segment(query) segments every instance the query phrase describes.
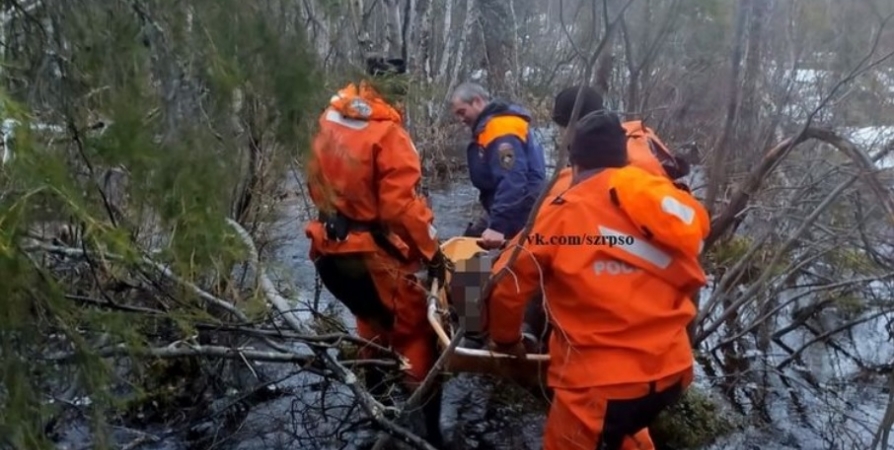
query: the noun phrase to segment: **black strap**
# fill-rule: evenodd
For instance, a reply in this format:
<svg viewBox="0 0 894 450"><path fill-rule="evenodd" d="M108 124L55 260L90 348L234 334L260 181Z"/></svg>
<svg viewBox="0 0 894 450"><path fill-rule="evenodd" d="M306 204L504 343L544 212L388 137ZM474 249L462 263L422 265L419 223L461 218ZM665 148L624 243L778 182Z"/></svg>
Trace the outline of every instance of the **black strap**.
<svg viewBox="0 0 894 450"><path fill-rule="evenodd" d="M410 262L388 238L388 232L381 223L372 221L360 221L352 219L338 211L334 214L327 214L320 212L317 218L324 224L328 239L332 240L341 241L345 240L351 231L358 232L369 232L375 243L387 253L391 256L403 262Z"/></svg>
<svg viewBox="0 0 894 450"><path fill-rule="evenodd" d="M653 137L646 136L651 153L654 155L661 165L665 172L672 180L676 180L689 174L690 170L688 165L676 155L665 145L659 144Z"/></svg>
<svg viewBox="0 0 894 450"><path fill-rule="evenodd" d="M382 228L370 230L371 235L376 244L388 254L396 259L405 263L411 261L403 255L392 242L388 239L387 234Z"/></svg>
<svg viewBox="0 0 894 450"><path fill-rule="evenodd" d="M621 206L619 198L616 189L613 187L609 189L609 196L611 201L616 207L620 207Z"/></svg>

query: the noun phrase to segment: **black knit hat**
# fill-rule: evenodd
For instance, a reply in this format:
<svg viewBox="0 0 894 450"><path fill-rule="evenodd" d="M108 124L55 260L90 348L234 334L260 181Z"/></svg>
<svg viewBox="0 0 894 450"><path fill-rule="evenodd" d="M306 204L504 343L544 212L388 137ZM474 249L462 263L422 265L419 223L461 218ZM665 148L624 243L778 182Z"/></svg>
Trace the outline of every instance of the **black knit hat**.
<svg viewBox="0 0 894 450"><path fill-rule="evenodd" d="M367 57L366 63L367 69L367 74L374 77L397 74L406 74L406 64L404 60L400 58L390 58L388 59L378 56Z"/></svg>
<svg viewBox="0 0 894 450"><path fill-rule="evenodd" d="M602 110L598 110L589 113L579 119L576 124L574 138L569 150L569 159L571 163L585 169L591 169L611 167L622 167L628 164L626 132L616 114Z"/></svg>
<svg viewBox="0 0 894 450"><path fill-rule="evenodd" d="M552 116L555 123L563 127L567 127L570 120L571 115L580 86L572 86L561 91L555 98ZM603 109L603 97L594 89L588 86L583 89L579 118L591 112Z"/></svg>

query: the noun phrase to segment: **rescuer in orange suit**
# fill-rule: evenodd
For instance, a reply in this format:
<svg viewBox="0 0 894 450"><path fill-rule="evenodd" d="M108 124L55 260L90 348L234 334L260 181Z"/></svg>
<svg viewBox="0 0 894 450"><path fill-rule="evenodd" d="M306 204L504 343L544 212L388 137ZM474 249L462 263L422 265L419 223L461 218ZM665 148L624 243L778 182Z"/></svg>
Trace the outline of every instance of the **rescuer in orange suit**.
<svg viewBox="0 0 894 450"><path fill-rule="evenodd" d="M404 377L405 384L411 391L417 388L434 364L437 350L435 335L427 321L426 310L427 288L414 274L427 266L429 275L443 284L451 264L440 249L431 209L416 191L422 175L419 154L402 124L402 113L395 104L405 95L406 83L404 62L399 59L370 58L366 64L369 77L358 84L349 84L336 94L319 120L319 130L314 139L308 169L308 183L310 195L320 215L306 227L306 234L311 240L310 256L324 286L355 315L358 334L363 338L396 351L408 359L410 366ZM440 388L423 406L429 440L435 445L442 445L439 427ZM385 374L373 369L364 373L368 386L374 394L381 395ZM366 346L360 350L363 358L375 357L374 350Z"/></svg>
<svg viewBox="0 0 894 450"><path fill-rule="evenodd" d="M626 146L629 164L640 168L654 175L663 176L676 181L689 174L690 168L687 161L671 153L667 146L660 140L653 130L645 126L642 121L628 121L621 124L626 134ZM564 131L569 124L580 86L572 86L562 90L556 95L552 112L552 121ZM549 334L546 317L542 308L542 299L537 295L532 300L526 313L525 329L532 340L536 335L536 340L543 341ZM583 117L592 112L604 110L604 99L593 87L585 86L582 92L578 117ZM569 166L559 172L557 181L549 188L549 194L557 194L567 189L571 185L572 170ZM689 189L683 183L675 181L682 188ZM512 247L512 241L507 247Z"/></svg>
<svg viewBox="0 0 894 450"><path fill-rule="evenodd" d="M513 260L510 247L495 260L491 290L485 301L491 349L518 356L525 352L520 329L527 300L542 287L553 331L550 336L548 383L555 393L543 437L544 450L598 449L603 450L654 449L647 427L663 409L677 401L693 379L693 356L686 328L696 312L690 296L707 282L698 258L709 229L709 216L699 201L664 177L654 175L627 163L625 130L615 115L596 110L579 120L570 153L573 174L569 189L548 197L538 212L531 231L543 236L600 236L605 242L577 247L526 242Z"/></svg>
<svg viewBox="0 0 894 450"><path fill-rule="evenodd" d="M673 154L668 148L658 137L652 129L647 127L641 120L622 122L626 137L626 146L629 164L640 168L654 175L665 176L672 180L677 180L689 174L690 168L687 161ZM568 126L580 86L572 86L563 90L555 97L552 115L553 122L564 130ZM585 85L582 95L580 111L578 117L582 117L592 112L604 110L603 97L594 89ZM570 167L562 170L560 174L560 178L551 189L550 193L558 193L570 185Z"/></svg>

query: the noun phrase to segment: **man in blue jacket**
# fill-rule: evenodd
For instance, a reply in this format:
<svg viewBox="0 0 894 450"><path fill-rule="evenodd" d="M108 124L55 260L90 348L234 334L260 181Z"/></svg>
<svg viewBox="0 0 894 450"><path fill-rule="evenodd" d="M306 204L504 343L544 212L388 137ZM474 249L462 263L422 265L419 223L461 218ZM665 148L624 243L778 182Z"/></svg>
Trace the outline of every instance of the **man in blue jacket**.
<svg viewBox="0 0 894 450"><path fill-rule="evenodd" d="M470 224L466 231L465 236L480 236L483 246L496 248L522 230L538 196L545 185L545 168L544 153L530 126L531 115L519 106L491 99L487 90L477 83L463 83L454 90L451 97L451 109L472 131L472 140L467 149L467 159L471 183L480 191L479 200L487 215L477 222Z"/></svg>

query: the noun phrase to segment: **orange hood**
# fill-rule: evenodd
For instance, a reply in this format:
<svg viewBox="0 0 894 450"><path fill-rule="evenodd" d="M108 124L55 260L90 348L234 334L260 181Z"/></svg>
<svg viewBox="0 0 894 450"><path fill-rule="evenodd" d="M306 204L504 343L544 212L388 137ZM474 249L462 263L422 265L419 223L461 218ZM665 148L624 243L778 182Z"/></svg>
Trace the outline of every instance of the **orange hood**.
<svg viewBox="0 0 894 450"><path fill-rule="evenodd" d="M377 121L390 121L398 123L402 123L402 117L400 112L384 100L372 86L362 81L359 87L352 83L339 91L330 101L331 107L340 113L343 117L360 120Z"/></svg>

